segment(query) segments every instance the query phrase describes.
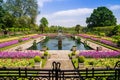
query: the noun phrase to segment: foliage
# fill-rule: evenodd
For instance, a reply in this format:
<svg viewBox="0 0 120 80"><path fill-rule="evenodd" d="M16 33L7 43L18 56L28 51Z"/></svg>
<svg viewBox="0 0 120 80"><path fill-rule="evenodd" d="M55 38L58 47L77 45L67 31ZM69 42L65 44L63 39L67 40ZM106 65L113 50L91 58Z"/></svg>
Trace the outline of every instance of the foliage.
<svg viewBox="0 0 120 80"><path fill-rule="evenodd" d="M79 33L81 25L80 27L80 25L76 25L75 30L78 34Z"/></svg>
<svg viewBox="0 0 120 80"><path fill-rule="evenodd" d="M73 56L77 53L75 51L72 51L71 55Z"/></svg>
<svg viewBox="0 0 120 80"><path fill-rule="evenodd" d="M86 23L88 24L88 27L92 27L105 26L109 26L116 25L116 20L115 16L114 16L112 11L105 7L99 7L96 9L94 9L93 14L92 12L91 16L86 19Z"/></svg>
<svg viewBox="0 0 120 80"><path fill-rule="evenodd" d="M45 51L44 54L44 56L48 56L49 55L48 51Z"/></svg>
<svg viewBox="0 0 120 80"><path fill-rule="evenodd" d="M4 26L3 21L4 23L3 17L5 16L4 13L5 15L5 10L3 8L3 0L0 0L0 30L2 28L3 30Z"/></svg>
<svg viewBox="0 0 120 80"><path fill-rule="evenodd" d="M74 59L72 59L73 64L75 68L78 68L79 64L78 63L78 59L76 58Z"/></svg>
<svg viewBox="0 0 120 80"><path fill-rule="evenodd" d="M112 30L110 34L111 36L114 35L120 35L120 25L116 25L118 26L115 26L113 30Z"/></svg>
<svg viewBox="0 0 120 80"><path fill-rule="evenodd" d="M85 67L89 68L90 67L114 67L117 61L119 61L119 58L102 58L98 59L92 58L86 58L85 63L84 61Z"/></svg>
<svg viewBox="0 0 120 80"><path fill-rule="evenodd" d="M79 64L80 63L84 63L85 59L85 57L83 56L79 56L78 59Z"/></svg>
<svg viewBox="0 0 120 80"><path fill-rule="evenodd" d="M76 40L78 44L79 43L80 45L81 41L81 38L78 37Z"/></svg>
<svg viewBox="0 0 120 80"><path fill-rule="evenodd" d="M117 42L117 46L120 47L120 40L118 41Z"/></svg>
<svg viewBox="0 0 120 80"><path fill-rule="evenodd" d="M105 35L105 33L100 32L99 35L104 37Z"/></svg>
<svg viewBox="0 0 120 80"><path fill-rule="evenodd" d="M25 67L30 66L30 67L34 66L34 60L32 59L17 59L13 58L15 59L0 59L0 67Z"/></svg>
<svg viewBox="0 0 120 80"><path fill-rule="evenodd" d="M41 61L41 57L39 56L35 56L34 59L35 62L40 62Z"/></svg>
<svg viewBox="0 0 120 80"><path fill-rule="evenodd" d="M27 16L25 15L30 16L30 17L33 21L37 15L38 11L37 12L38 8L37 0L25 0L27 1L21 0L7 0L5 5L5 9L10 12L10 13L16 17Z"/></svg>
<svg viewBox="0 0 120 80"><path fill-rule="evenodd" d="M40 20L41 23L39 27L42 33L44 32L46 26L47 28L48 26L48 22L46 18L45 17L41 17L43 18Z"/></svg>

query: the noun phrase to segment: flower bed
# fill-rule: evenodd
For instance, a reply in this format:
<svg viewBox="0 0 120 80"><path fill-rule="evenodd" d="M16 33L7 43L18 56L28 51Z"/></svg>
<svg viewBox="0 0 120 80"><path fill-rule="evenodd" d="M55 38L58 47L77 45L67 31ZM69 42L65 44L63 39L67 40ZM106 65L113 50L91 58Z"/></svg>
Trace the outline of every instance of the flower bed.
<svg viewBox="0 0 120 80"><path fill-rule="evenodd" d="M34 66L34 62L35 64L34 59L0 59L0 67L30 67Z"/></svg>
<svg viewBox="0 0 120 80"><path fill-rule="evenodd" d="M83 56L93 58L106 58L115 57L119 57L120 56L120 52L109 50L111 51L98 51L94 50L90 50L88 51L81 51L79 54L79 56Z"/></svg>
<svg viewBox="0 0 120 80"><path fill-rule="evenodd" d="M13 40L11 41L0 43L0 48L8 46L19 43L19 40ZM30 39L30 37L26 37L21 39L23 41L25 41ZM37 38L41 36L42 35L34 35L36 36L32 36L32 38Z"/></svg>
<svg viewBox="0 0 120 80"><path fill-rule="evenodd" d="M85 34L79 34L79 36L90 39L96 41L109 45L114 47L118 47L117 44L112 42L112 41L100 38L99 38Z"/></svg>
<svg viewBox="0 0 120 80"><path fill-rule="evenodd" d="M36 56L41 56L42 54L40 52L36 51L29 50L27 51L1 51L0 54L0 58L32 58Z"/></svg>

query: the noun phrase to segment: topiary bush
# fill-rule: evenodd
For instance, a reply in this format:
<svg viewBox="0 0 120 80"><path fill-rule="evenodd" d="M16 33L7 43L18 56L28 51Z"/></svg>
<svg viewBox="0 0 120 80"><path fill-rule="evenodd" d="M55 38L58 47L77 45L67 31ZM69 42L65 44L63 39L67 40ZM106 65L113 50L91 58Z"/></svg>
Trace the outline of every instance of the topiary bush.
<svg viewBox="0 0 120 80"><path fill-rule="evenodd" d="M80 63L84 63L85 59L85 57L83 56L79 56L78 59L79 64Z"/></svg>
<svg viewBox="0 0 120 80"><path fill-rule="evenodd" d="M44 56L48 56L49 54L46 50L44 53Z"/></svg>
<svg viewBox="0 0 120 80"><path fill-rule="evenodd" d="M30 59L29 61L29 65L32 66L34 66L35 62L34 59Z"/></svg>
<svg viewBox="0 0 120 80"><path fill-rule="evenodd" d="M41 57L39 56L35 56L34 59L35 62L40 62L41 61Z"/></svg>
<svg viewBox="0 0 120 80"><path fill-rule="evenodd" d="M90 65L94 65L94 61L91 61L87 63Z"/></svg>

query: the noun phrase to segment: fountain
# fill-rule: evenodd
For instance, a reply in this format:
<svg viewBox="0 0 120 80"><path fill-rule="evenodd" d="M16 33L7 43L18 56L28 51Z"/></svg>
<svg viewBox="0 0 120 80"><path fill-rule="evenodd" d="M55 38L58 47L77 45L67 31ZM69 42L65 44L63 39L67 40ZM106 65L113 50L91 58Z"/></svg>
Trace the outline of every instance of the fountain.
<svg viewBox="0 0 120 80"><path fill-rule="evenodd" d="M62 50L62 43L63 35L61 30L59 30L58 33L57 37L58 39L58 50Z"/></svg>

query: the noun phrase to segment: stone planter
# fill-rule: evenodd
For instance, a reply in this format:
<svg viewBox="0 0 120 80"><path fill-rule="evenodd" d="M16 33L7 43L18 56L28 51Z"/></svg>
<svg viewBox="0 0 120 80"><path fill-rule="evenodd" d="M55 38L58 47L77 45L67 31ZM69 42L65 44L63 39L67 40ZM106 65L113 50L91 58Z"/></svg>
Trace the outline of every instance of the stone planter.
<svg viewBox="0 0 120 80"><path fill-rule="evenodd" d="M76 55L72 55L71 57L72 59L76 58Z"/></svg>
<svg viewBox="0 0 120 80"><path fill-rule="evenodd" d="M74 45L72 48L72 51L76 51L77 49L76 45L75 47Z"/></svg>
<svg viewBox="0 0 120 80"><path fill-rule="evenodd" d="M35 62L34 68L37 69L43 68L42 67L42 61L40 62Z"/></svg>
<svg viewBox="0 0 120 80"><path fill-rule="evenodd" d="M79 68L84 68L84 63L79 63Z"/></svg>

